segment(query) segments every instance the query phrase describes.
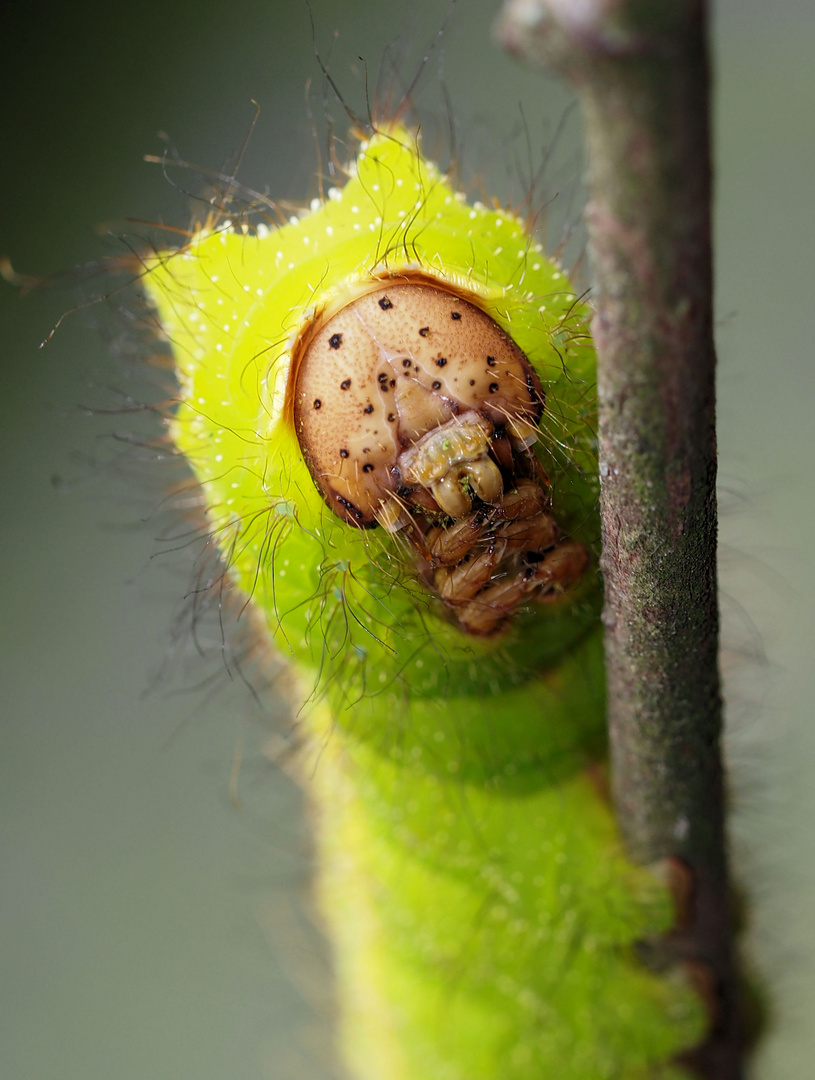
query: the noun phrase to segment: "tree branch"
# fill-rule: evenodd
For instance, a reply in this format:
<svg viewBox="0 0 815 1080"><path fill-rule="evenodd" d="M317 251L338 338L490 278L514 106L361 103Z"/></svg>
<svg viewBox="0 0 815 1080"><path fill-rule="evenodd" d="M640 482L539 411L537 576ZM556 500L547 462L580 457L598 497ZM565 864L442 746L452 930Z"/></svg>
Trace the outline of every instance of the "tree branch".
<svg viewBox="0 0 815 1080"><path fill-rule="evenodd" d="M589 202L586 212L593 269L594 336L598 354L599 426L607 673L613 789L622 830L632 856L645 863L676 855L692 870L695 892L689 926L677 930L666 944L673 958L692 961L712 973L715 990L714 1028L709 1042L688 1062L707 1078L734 1080L741 1076L741 1039L732 949L724 819L716 564L716 458L710 214L709 87L704 0L507 0L497 30L502 43L522 59L555 68L572 81L582 101L589 157Z"/></svg>

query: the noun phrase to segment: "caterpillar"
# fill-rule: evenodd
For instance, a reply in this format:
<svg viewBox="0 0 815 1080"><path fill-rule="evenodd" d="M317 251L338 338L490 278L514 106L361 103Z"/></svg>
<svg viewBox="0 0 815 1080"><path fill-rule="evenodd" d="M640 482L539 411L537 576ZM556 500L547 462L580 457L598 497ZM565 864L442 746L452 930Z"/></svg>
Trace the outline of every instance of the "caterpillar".
<svg viewBox="0 0 815 1080"><path fill-rule="evenodd" d="M650 970L639 957L677 918L670 891L660 875L629 863L621 849L603 782L603 687L596 570L596 463L591 426L594 370L586 307L516 213L469 202L423 154L417 133L396 120L369 132L346 171L345 183L286 221L231 221L214 212L182 247L143 256L143 286L174 359L180 394L170 422L171 438L194 472L228 588L236 588L295 670L317 823L317 894L334 951L344 1060L357 1080L529 1078L551 1075L567 1080L688 1076L680 1057L705 1037L705 1009L680 972Z"/></svg>

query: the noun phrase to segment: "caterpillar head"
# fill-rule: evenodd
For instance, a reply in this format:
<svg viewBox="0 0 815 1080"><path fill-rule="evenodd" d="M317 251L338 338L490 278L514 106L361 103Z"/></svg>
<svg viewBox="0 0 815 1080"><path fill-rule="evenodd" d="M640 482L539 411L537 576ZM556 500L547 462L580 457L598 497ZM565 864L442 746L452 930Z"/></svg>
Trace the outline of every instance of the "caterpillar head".
<svg viewBox="0 0 815 1080"><path fill-rule="evenodd" d="M309 471L329 507L352 526L405 530L424 581L454 614L462 628L472 633L488 633L498 628L530 596L551 597L578 579L587 562L585 548L569 544L569 559L551 557L560 544L560 530L547 512L546 478L529 448L537 439L545 398L537 372L510 336L472 300L419 275L402 273L377 282L330 316L313 322L294 353L294 427Z"/></svg>
<svg viewBox="0 0 815 1080"><path fill-rule="evenodd" d="M486 503L495 503L503 487L497 461L509 461L509 448L497 448L500 439L522 449L534 441L543 407L541 382L523 353L493 320L472 303L445 289L395 276L390 284L379 284L312 329L297 369L294 406L297 435L314 480L333 510L350 523L368 527L378 522L391 530L407 524L411 504L419 500L421 506L457 519L471 510L471 492Z"/></svg>

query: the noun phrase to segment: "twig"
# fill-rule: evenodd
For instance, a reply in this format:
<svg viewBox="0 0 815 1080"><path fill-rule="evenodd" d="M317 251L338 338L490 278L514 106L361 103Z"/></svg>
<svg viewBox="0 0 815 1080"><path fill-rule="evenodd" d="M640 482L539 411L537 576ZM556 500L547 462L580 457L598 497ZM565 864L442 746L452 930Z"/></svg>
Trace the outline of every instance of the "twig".
<svg viewBox="0 0 815 1080"><path fill-rule="evenodd" d="M613 787L621 827L633 858L645 863L675 855L692 870L695 889L690 921L665 944L672 958L691 961L712 973L715 999L712 1037L687 1063L711 1080L737 1080L741 1075L741 1037L732 946L724 821L716 563L716 460L710 216L709 85L703 0L507 0L497 30L502 44L522 59L555 68L573 83L582 101L589 157L589 204L586 212L593 269L594 335L598 353L599 424L607 671Z"/></svg>

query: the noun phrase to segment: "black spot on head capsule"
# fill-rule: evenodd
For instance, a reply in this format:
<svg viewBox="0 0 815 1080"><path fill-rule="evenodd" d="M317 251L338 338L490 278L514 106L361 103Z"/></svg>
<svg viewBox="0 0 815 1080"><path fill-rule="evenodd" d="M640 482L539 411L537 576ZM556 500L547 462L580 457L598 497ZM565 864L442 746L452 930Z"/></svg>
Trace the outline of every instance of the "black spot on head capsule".
<svg viewBox="0 0 815 1080"><path fill-rule="evenodd" d="M339 349L342 343L342 334L337 332L331 335L329 339L329 344L332 349Z"/></svg>
<svg viewBox="0 0 815 1080"><path fill-rule="evenodd" d="M365 517L364 513L349 500L338 494L336 495L337 502L358 522L363 522Z"/></svg>
<svg viewBox="0 0 815 1080"><path fill-rule="evenodd" d="M374 408L373 404L368 404L362 411L366 414L370 414L373 412Z"/></svg>
<svg viewBox="0 0 815 1080"><path fill-rule="evenodd" d="M383 311L391 309L393 305L389 298L386 296L381 298L378 302L379 306Z"/></svg>
<svg viewBox="0 0 815 1080"><path fill-rule="evenodd" d="M455 321L461 320L462 316L460 312L454 311L451 314L451 319Z"/></svg>
<svg viewBox="0 0 815 1080"><path fill-rule="evenodd" d="M488 365L491 367L495 366L496 362L495 357L491 356L487 356L486 360Z"/></svg>
<svg viewBox="0 0 815 1080"><path fill-rule="evenodd" d="M346 459L349 457L349 453L348 449L344 448L341 448L339 452L341 458Z"/></svg>
<svg viewBox="0 0 815 1080"><path fill-rule="evenodd" d="M442 367L446 366L448 360L444 357L439 357L435 362L437 366Z"/></svg>
<svg viewBox="0 0 815 1080"><path fill-rule="evenodd" d="M420 328L418 332L420 336L425 337L429 336L430 328L427 326Z"/></svg>
<svg viewBox="0 0 815 1080"><path fill-rule="evenodd" d="M322 403L321 399L317 398L315 398L313 404L313 409L318 410L322 407Z"/></svg>
<svg viewBox="0 0 815 1080"><path fill-rule="evenodd" d="M534 378L531 373L527 374L526 383L530 399L538 408L540 416L545 406L545 402L535 383Z"/></svg>
<svg viewBox="0 0 815 1080"><path fill-rule="evenodd" d="M373 471L375 467L375 465L369 462L363 465L362 470L365 473L369 473Z"/></svg>
<svg viewBox="0 0 815 1080"><path fill-rule="evenodd" d="M351 385L351 378L347 378L341 382L340 387L343 390L348 390Z"/></svg>

